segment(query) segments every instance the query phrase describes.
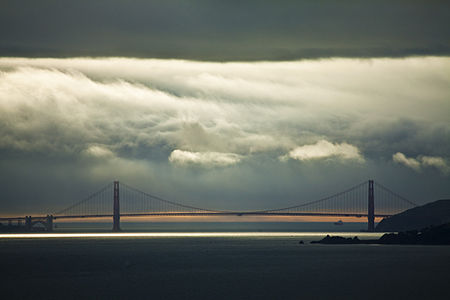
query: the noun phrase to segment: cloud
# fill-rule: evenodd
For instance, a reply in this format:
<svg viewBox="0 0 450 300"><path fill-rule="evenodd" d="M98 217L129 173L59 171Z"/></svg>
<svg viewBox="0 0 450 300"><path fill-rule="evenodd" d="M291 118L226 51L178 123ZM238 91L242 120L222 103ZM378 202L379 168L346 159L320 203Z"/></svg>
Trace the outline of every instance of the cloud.
<svg viewBox="0 0 450 300"><path fill-rule="evenodd" d="M221 63L175 60L123 58L74 58L60 59L0 58L0 179L11 198L35 199L34 194L47 182L58 182L60 191L64 192L64 178L86 192L109 180L118 179L131 184L136 182L163 195L188 195L200 199L218 199L212 207L220 207L222 196L238 207L243 194L257 209L259 200L274 208L273 199L280 199L278 192L282 191L294 201L298 195L309 189L312 196L319 188L321 181L334 182L335 186L329 186L330 192L335 192L340 182L344 185L363 180L375 173L386 179L405 174L390 164L393 152L406 153L421 163L421 168L444 168L439 160L418 157L441 157L448 164L447 158L450 147L450 125L448 121L450 79L447 75L450 64L449 57L416 57L404 59L332 59L274 62L237 62ZM425 179L436 183L444 196L448 190L438 173ZM289 159L309 159L307 164L280 163L279 156ZM15 195L13 189L26 193L19 185L26 181L35 193ZM338 160L339 164L322 164L322 160ZM304 182L300 191L299 181Z"/></svg>
<svg viewBox="0 0 450 300"><path fill-rule="evenodd" d="M169 159L170 162L175 164L184 166L189 165L194 165L208 167L215 167L219 166L221 167L228 166L236 164L241 160L242 156L232 153L208 152L193 152L176 149L170 154Z"/></svg>
<svg viewBox="0 0 450 300"><path fill-rule="evenodd" d="M412 158L408 158L402 153L398 152L394 154L393 154L392 158L394 162L402 164L415 170L418 171L421 169L421 163L416 159Z"/></svg>
<svg viewBox="0 0 450 300"><path fill-rule="evenodd" d="M450 105L448 101L450 82L444 71L450 67L450 58L425 58L357 60L351 59L335 59L314 61L235 63L209 63L192 61L118 58L90 59L86 58L52 59L0 58L0 148L4 151L36 152L45 155L75 157L96 144L123 158L165 161L174 149L188 149L193 152L214 152L233 153L244 156L264 154L275 158L292 150L294 157L303 159L308 156L299 149L299 154L294 155L297 145L312 145L319 140L332 141L345 141L349 144L318 144L324 154L344 158L361 155L372 157L390 156L395 148L413 149L436 156L442 156L448 149L442 138L450 135L450 127L447 122ZM357 151L350 145L358 145Z"/></svg>
<svg viewBox="0 0 450 300"><path fill-rule="evenodd" d="M441 172L445 174L449 173L450 169L450 165L448 164L444 158L440 157L425 156L421 156L420 159L422 163L423 166L427 166L434 167L440 170Z"/></svg>
<svg viewBox="0 0 450 300"><path fill-rule="evenodd" d="M420 171L423 167L433 167L439 170L444 174L448 174L450 170L450 166L443 157L429 156L420 155L416 158L410 158L406 157L403 153L398 152L393 155L393 161L404 165L413 169L416 171Z"/></svg>
<svg viewBox="0 0 450 300"><path fill-rule="evenodd" d="M360 152L358 148L354 146L347 143L338 143L334 144L329 142L325 140L321 140L314 144L301 146L300 146L292 150L286 155L281 157L282 161L283 160L290 158L303 161L307 160L311 160L332 158L336 158L344 160L353 160L361 162L364 162L364 159Z"/></svg>

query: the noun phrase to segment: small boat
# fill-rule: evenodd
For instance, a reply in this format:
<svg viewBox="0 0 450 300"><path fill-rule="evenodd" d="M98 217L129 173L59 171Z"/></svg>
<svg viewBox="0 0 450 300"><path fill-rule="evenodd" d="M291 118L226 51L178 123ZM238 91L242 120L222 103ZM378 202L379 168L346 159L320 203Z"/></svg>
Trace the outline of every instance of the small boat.
<svg viewBox="0 0 450 300"><path fill-rule="evenodd" d="M334 225L343 225L344 224L342 220L338 220L340 221L334 222Z"/></svg>

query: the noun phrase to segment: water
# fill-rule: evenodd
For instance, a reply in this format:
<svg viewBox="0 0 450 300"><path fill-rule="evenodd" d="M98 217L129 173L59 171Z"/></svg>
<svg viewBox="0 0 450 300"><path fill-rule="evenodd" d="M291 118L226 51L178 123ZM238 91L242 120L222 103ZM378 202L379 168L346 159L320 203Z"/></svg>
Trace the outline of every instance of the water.
<svg viewBox="0 0 450 300"><path fill-rule="evenodd" d="M400 299L449 299L448 282L448 270L450 266L450 246L334 245L299 244L300 239L306 241L323 237L327 232L313 231L324 224L208 224L209 230L198 231L202 224L157 224L152 232L136 228L133 232L114 235L102 230L99 235L74 235L73 229L59 228L57 233L65 236L25 238L0 238L0 265L2 269L2 296L20 299L238 299ZM368 238L372 234L349 231L334 234ZM291 226L305 226L309 228L308 232L295 231ZM175 230L163 232L156 230L162 228ZM263 231L248 231L255 226ZM224 231L235 225L238 230Z"/></svg>
<svg viewBox="0 0 450 300"><path fill-rule="evenodd" d="M367 223L348 222L338 226L330 222L121 222L121 227L123 231L130 232L359 232L367 229ZM72 223L58 223L55 232L107 232L111 231L112 226L111 222L99 223L101 222L74 222Z"/></svg>

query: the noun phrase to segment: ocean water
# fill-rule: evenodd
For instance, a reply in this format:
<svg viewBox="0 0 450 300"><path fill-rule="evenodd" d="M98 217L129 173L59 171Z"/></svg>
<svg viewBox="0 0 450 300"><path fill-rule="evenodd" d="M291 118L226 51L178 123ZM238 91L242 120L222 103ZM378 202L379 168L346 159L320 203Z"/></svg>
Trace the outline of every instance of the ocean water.
<svg viewBox="0 0 450 300"><path fill-rule="evenodd" d="M126 232L359 232L367 229L367 223L348 222L341 225L335 225L331 222L121 222L121 229ZM112 227L112 222L65 222L56 224L55 232L110 232Z"/></svg>
<svg viewBox="0 0 450 300"><path fill-rule="evenodd" d="M210 230L197 230L205 224L178 224L181 228L169 232L168 228L175 229L176 225L158 224L168 231L137 229L133 232L114 235L102 230L81 235L70 229L59 228L54 236L14 237L0 237L0 255L2 298L29 299L450 299L449 287L450 247L444 246L366 245L325 245L309 244L308 240L319 239L332 230L314 231L312 227L307 231L294 231L291 224L240 225L234 224L208 224ZM372 234L350 230L333 234L369 238ZM237 226L238 230L224 231L229 226ZM297 226L315 226L319 224L304 224ZM255 225L261 230L248 230Z"/></svg>

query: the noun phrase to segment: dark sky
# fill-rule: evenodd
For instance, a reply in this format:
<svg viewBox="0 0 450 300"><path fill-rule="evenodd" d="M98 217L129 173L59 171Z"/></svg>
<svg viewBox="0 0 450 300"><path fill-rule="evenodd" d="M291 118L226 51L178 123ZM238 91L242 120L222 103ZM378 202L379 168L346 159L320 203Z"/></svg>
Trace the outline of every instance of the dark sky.
<svg viewBox="0 0 450 300"><path fill-rule="evenodd" d="M450 1L444 1L35 1L0 1L0 190L0 214L46 213L66 206L116 179L163 197L193 205L221 209L261 209L292 205L326 196L370 178L377 180L409 199L421 204L450 196Z"/></svg>
<svg viewBox="0 0 450 300"><path fill-rule="evenodd" d="M47 0L38 1L4 0L0 2L0 56L58 56L126 56L156 58L178 58L202 60L285 60L336 56L351 57L399 57L411 55L448 55L450 51L450 1L444 1L277 1L169 1L130 1L108 0L87 1Z"/></svg>

